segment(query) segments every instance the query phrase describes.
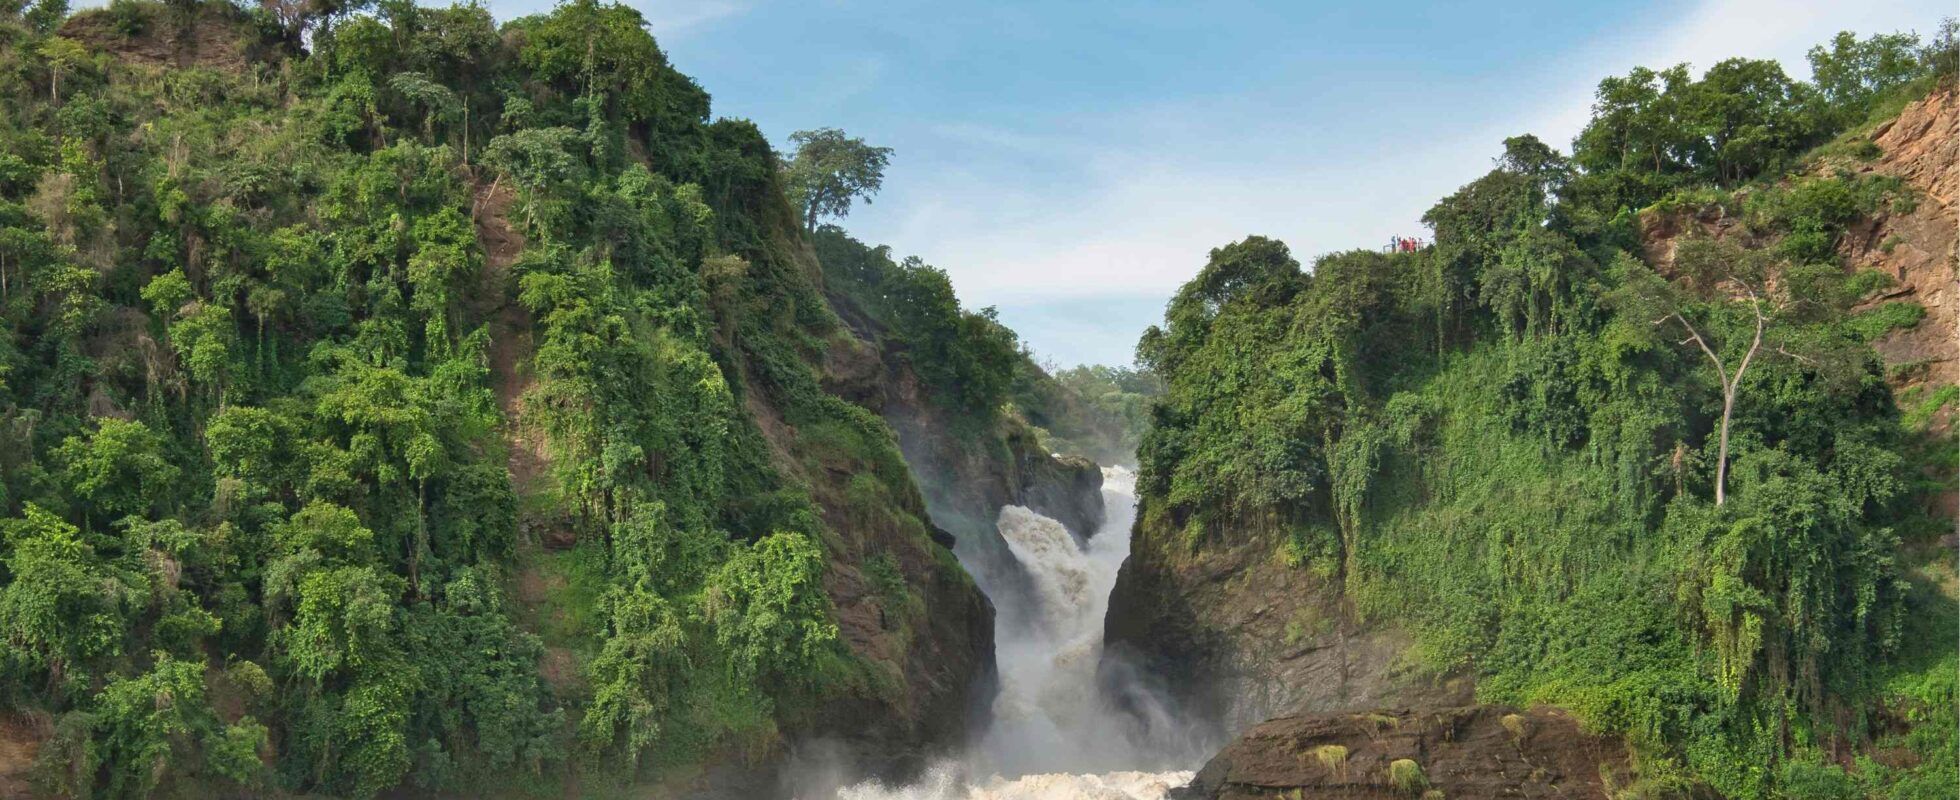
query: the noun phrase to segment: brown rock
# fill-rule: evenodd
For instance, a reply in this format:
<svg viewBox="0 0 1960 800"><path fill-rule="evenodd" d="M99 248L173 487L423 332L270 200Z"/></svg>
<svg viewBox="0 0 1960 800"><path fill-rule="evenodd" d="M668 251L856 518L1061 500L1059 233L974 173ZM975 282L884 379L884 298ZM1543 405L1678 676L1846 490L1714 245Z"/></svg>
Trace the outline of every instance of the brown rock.
<svg viewBox="0 0 1960 800"><path fill-rule="evenodd" d="M1628 776L1626 747L1614 739L1587 734L1566 712L1544 708L1521 711L1499 706L1473 706L1420 710L1326 714L1277 718L1250 729L1206 764L1190 784L1173 795L1184 800L1248 800L1252 798L1340 797L1367 800L1409 800L1435 791L1448 800L1477 800L1481 798L1607 798ZM1396 761L1409 762L1397 772Z"/></svg>
<svg viewBox="0 0 1960 800"><path fill-rule="evenodd" d="M1404 632L1378 624L1362 624L1350 617L1338 578L1317 576L1311 569L1283 563L1276 555L1285 533L1243 521L1230 542L1213 542L1193 553L1172 523L1144 512L1136 530L1131 557L1124 564L1112 593L1106 625L1105 670L1133 670L1160 677L1185 719L1214 731L1235 732L1274 716L1386 705L1441 706L1468 703L1471 688L1469 680L1438 682L1398 671L1398 658L1410 642Z"/></svg>
<svg viewBox="0 0 1960 800"><path fill-rule="evenodd" d="M1960 228L1955 203L1960 184L1960 99L1950 87L1906 107L1895 121L1879 129L1872 137L1883 153L1877 160L1858 168L1862 172L1898 177L1914 192L1917 202L1908 213L1883 212L1846 232L1839 249L1852 269L1875 269L1893 277L1898 285L1881 300L1911 300L1925 307L1927 314L1916 327L1893 332L1874 344L1889 366L1913 365L1894 379L1899 388L1918 384L1949 385L1960 379L1960 339L1956 339L1956 314L1960 314L1960 288L1956 288L1956 230Z"/></svg>

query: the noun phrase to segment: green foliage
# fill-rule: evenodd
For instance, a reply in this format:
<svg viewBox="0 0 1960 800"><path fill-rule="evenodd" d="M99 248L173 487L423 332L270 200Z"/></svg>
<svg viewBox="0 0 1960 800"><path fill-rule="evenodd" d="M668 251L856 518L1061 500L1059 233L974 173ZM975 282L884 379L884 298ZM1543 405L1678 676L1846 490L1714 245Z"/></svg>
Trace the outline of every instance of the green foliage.
<svg viewBox="0 0 1960 800"><path fill-rule="evenodd" d="M834 128L794 132L789 139L795 151L783 166L785 187L803 219L806 231L814 233L822 217L842 218L847 216L854 201L861 199L868 205L881 187L884 170L889 164L892 148L871 146Z"/></svg>
<svg viewBox="0 0 1960 800"><path fill-rule="evenodd" d="M938 403L975 428L991 423L1008 397L1026 358L1014 333L1000 323L992 307L973 312L962 309L945 272L912 257L894 263L887 248L869 248L837 230L829 228L817 232L815 240L830 290L846 300L847 308L870 317L900 345L908 362L932 391Z"/></svg>
<svg viewBox="0 0 1960 800"><path fill-rule="evenodd" d="M780 471L774 444L830 474L860 475L870 484L856 513L905 564L933 563L920 500L884 423L824 391L815 371L838 323L817 287L769 143L747 123L710 122L707 93L672 68L633 8L582 0L498 26L483 7L358 2L274 3L261 10L120 0L70 39L50 36L67 7L47 2L0 30L0 91L11 113L0 127L0 439L20 444L0 454L0 697L64 720L47 752L71 795L486 795L588 780L601 786L663 776L802 724L861 670L840 640L823 583L827 568L869 533L829 527L827 485ZM942 276L919 283L908 323L941 384L962 408L1002 407L1019 349L991 315L962 313ZM239 40L255 60L243 67L131 65L111 51L186 24ZM544 558L520 535L519 516L568 529L580 542L562 616L508 596ZM511 448L541 450L535 474L513 481ZM753 414L781 414L785 441L767 442Z"/></svg>
<svg viewBox="0 0 1960 800"><path fill-rule="evenodd" d="M170 496L179 470L163 456L163 440L141 422L105 418L100 421L96 430L85 436L70 436L53 454L61 466L60 475L79 499L87 502L98 520L116 519L128 514L139 514L152 510Z"/></svg>
<svg viewBox="0 0 1960 800"><path fill-rule="evenodd" d="M248 717L231 726L220 725L206 697L202 669L199 663L178 661L159 653L154 668L141 676L114 680L101 691L92 714L91 756L109 769L102 790L107 797L149 797L161 786L206 769L231 782L251 784L260 769L256 754L266 744L265 729Z"/></svg>
<svg viewBox="0 0 1960 800"><path fill-rule="evenodd" d="M1571 163L1528 136L1508 140L1495 170L1439 202L1427 215L1436 245L1418 253L1331 253L1303 272L1282 244L1257 236L1217 249L1139 344L1140 359L1165 385L1140 446L1143 547L1206 550L1270 541L1281 563L1341 580L1356 617L1414 633L1413 664L1431 673L1475 675L1482 699L1568 706L1594 727L1626 735L1639 754L1641 791L1712 791L1726 797L1869 796L1939 777L1864 763L1849 773L1803 754L1888 736L1886 675L1911 639L1899 533L1915 525L1915 450L1869 342L1925 313L1910 304L1868 305L1887 285L1883 275L1845 272L1835 253L1848 226L1906 198L1895 180L1846 174L1795 177L1737 192L1724 186L1780 176L1817 137L1819 88L1789 81L1769 63L1728 61L1695 82L1681 69L1609 80ZM1614 203L1644 204L1669 193L1684 205L1726 204L1778 244L1766 250L1687 236L1664 274L1635 257ZM1872 77L1875 92L1906 91L1905 78ZM1941 722L1904 726L1939 740ZM1951 629L1925 638L1952 646Z"/></svg>
<svg viewBox="0 0 1960 800"><path fill-rule="evenodd" d="M5 653L8 682L17 688L37 684L41 678L53 682L65 695L86 692L95 671L123 652L128 619L144 604L149 586L126 564L113 563L82 537L79 529L31 502L23 508L23 517L4 521L7 585L0 592L0 625L6 632Z"/></svg>
<svg viewBox="0 0 1960 800"><path fill-rule="evenodd" d="M706 610L718 643L729 651L734 677L741 682L763 681L774 684L807 678L838 633L821 593L812 591L824 570L821 548L800 534L778 533L761 539L724 563L708 583Z"/></svg>
<svg viewBox="0 0 1960 800"><path fill-rule="evenodd" d="M1888 301L1854 316L1849 323L1856 335L1866 341L1875 341L1894 331L1914 328L1926 315L1925 307L1913 301Z"/></svg>
<svg viewBox="0 0 1960 800"><path fill-rule="evenodd" d="M1658 71L1643 67L1600 81L1592 119L1573 144L1573 162L1585 171L1562 193L1574 205L1568 212L1574 219L1605 221L1621 209L1639 209L1678 190L1709 183L1731 186L1757 178L1778 176L1811 148L1864 123L1894 98L1912 92L1924 93L1927 78L1940 72L1950 59L1950 36L1924 45L1913 34L1882 34L1861 40L1847 32L1809 51L1812 82L1791 81L1774 61L1733 59L1716 64L1697 79L1685 64Z"/></svg>
<svg viewBox="0 0 1960 800"><path fill-rule="evenodd" d="M1812 47L1807 54L1818 93L1827 105L1830 121L1841 127L1865 121L1878 97L1925 74L1937 56L1938 50L1921 50L1919 38L1910 34L1875 34L1861 40L1849 32L1841 32L1827 44Z"/></svg>
<svg viewBox="0 0 1960 800"><path fill-rule="evenodd" d="M1417 795L1428 787L1429 783L1427 777L1419 764L1409 759L1396 759L1389 764L1387 776L1389 783L1399 791L1408 795Z"/></svg>
<svg viewBox="0 0 1960 800"><path fill-rule="evenodd" d="M1013 403L1032 423L1050 434L1049 449L1058 453L1082 455L1103 464L1134 463L1136 450L1149 423L1150 404L1162 391L1161 382L1147 369L1085 365L1063 370L1036 368L1031 362L1017 377Z"/></svg>

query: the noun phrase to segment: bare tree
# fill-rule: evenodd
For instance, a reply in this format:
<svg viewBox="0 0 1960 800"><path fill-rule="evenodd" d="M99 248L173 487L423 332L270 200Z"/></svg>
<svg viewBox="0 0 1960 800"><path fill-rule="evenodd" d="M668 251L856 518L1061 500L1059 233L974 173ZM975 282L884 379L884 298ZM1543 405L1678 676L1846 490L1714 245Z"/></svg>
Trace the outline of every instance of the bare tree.
<svg viewBox="0 0 1960 800"><path fill-rule="evenodd" d="M1767 352L1809 361L1774 342L1780 316L1791 304L1786 290L1771 283L1771 255L1706 237L1683 240L1677 248L1672 281L1636 262L1621 265L1628 274L1621 302L1633 305L1657 326L1676 325L1687 335L1676 344L1695 345L1715 371L1722 397L1722 408L1719 420L1714 495L1716 505L1725 504L1732 422L1745 377Z"/></svg>
<svg viewBox="0 0 1960 800"><path fill-rule="evenodd" d="M1745 287L1754 323L1748 346L1732 373L1728 371L1722 358L1684 315L1678 310L1656 322L1660 324L1672 318L1690 335L1681 345L1691 341L1698 346L1715 368L1723 395L1722 411L1719 423L1717 469L1714 492L1716 506L1722 505L1726 498L1726 482L1731 422L1742 379L1762 346L1767 317L1763 314L1761 297L1753 290Z"/></svg>

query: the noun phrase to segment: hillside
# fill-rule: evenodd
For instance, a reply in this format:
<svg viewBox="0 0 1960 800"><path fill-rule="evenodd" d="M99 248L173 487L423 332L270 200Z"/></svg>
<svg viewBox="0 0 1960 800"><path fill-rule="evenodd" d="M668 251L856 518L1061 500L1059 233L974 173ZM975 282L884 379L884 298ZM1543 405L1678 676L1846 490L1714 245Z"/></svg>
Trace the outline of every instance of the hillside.
<svg viewBox="0 0 1960 800"><path fill-rule="evenodd" d="M963 306L946 271L856 239L835 222L877 190L892 152L832 128L788 133L789 153L674 67L633 5L582 0L502 21L480 5L124 0L78 12L53 0L0 5L0 728L0 796L116 798L718 798L1122 796L1137 797L1944 799L1960 794L1960 582L1953 525L1960 510L1960 85L1960 34L1839 36L1813 49L1802 81L1771 60L1636 70L1601 81L1585 129L1564 149L1525 134L1502 141L1491 170L1429 208L1433 245L1314 255L1256 234L1216 248L1142 338L1136 367L1045 370L993 309Z"/></svg>
<svg viewBox="0 0 1960 800"><path fill-rule="evenodd" d="M581 0L499 25L481 7L348 9L125 1L71 16L0 19L0 402L0 685L9 709L0 731L0 794L67 796L755 796L781 793L799 754L816 745L864 774L903 775L962 742L992 687L992 608L948 548L989 546L1000 505L1023 502L1091 527L1102 515L1095 464L1053 458L984 371L1039 375L1004 327L943 344L962 363L921 383L902 343L856 323L784 194L776 153L751 123L712 117L708 93L671 67L633 9ZM955 328L971 323L949 290L917 323ZM971 473L994 481L959 498L941 496Z"/></svg>
<svg viewBox="0 0 1960 800"><path fill-rule="evenodd" d="M1303 269L1283 243L1256 236L1216 249L1139 350L1168 388L1143 441L1137 542L1111 600L1106 668L1159 673L1189 719L1243 736L1201 772L1190 797L1294 796L1286 792L1500 797L1539 779L1493 776L1484 728L1415 738L1388 755L1357 744L1351 717L1460 719L1468 703L1563 711L1610 745L1587 744L1615 796L1944 797L1955 792L1953 574L1953 403L1956 107L1951 32L1918 52L1900 38L1842 39L1812 52L1818 82L1790 81L1773 62L1726 60L1705 72L1643 69L1602 82L1592 120L1567 156L1526 135L1508 140L1494 170L1431 208L1435 245L1413 253L1329 253ZM1369 755L1354 775L1313 762L1323 744ZM1573 755L1534 739L1529 757L1570 778ZM1887 74L1848 54L1892 47Z"/></svg>

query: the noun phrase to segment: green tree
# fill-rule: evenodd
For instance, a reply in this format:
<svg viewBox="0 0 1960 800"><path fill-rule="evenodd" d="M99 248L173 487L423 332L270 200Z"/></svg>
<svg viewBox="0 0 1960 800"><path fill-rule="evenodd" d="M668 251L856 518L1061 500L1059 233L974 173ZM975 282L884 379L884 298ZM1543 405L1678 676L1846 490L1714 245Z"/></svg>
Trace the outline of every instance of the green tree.
<svg viewBox="0 0 1960 800"><path fill-rule="evenodd" d="M1615 265L1624 284L1613 294L1622 314L1652 321L1656 328L1675 331L1714 370L1722 401L1717 423L1715 503L1719 508L1727 499L1731 431L1742 389L1750 383L1751 368L1770 358L1783 360L1832 385L1853 388L1864 381L1870 355L1846 324L1849 310L1867 296L1871 282L1845 273L1834 264L1798 265L1779 260L1772 251L1745 248L1728 241L1696 236L1678 244L1675 260L1675 276L1671 281L1627 257Z"/></svg>
<svg viewBox="0 0 1960 800"><path fill-rule="evenodd" d="M1862 122L1869 113L1874 98L1917 77L1924 68L1920 60L1919 39L1910 33L1876 34L1861 40L1847 30L1838 34L1826 45L1813 46L1807 54L1812 73L1812 81L1829 109L1826 125L1841 127Z"/></svg>
<svg viewBox="0 0 1960 800"><path fill-rule="evenodd" d="M0 629L5 635L0 648L9 681L20 687L35 679L46 679L49 688L78 693L88 689L96 663L121 654L130 616L147 600L149 586L140 577L106 562L73 526L32 503L25 505L23 518L0 521L7 549L4 561L10 581L0 592Z"/></svg>
<svg viewBox="0 0 1960 800"><path fill-rule="evenodd" d="M1682 105L1687 120L1700 140L1700 159L1717 181L1732 185L1780 166L1815 138L1807 117L1802 111L1809 88L1788 79L1778 62L1770 60L1729 59L1715 65L1697 82Z"/></svg>
<svg viewBox="0 0 1960 800"><path fill-rule="evenodd" d="M203 665L195 661L181 661L159 651L149 672L136 677L115 679L102 689L92 714L94 755L107 767L103 795L112 798L148 798L178 779L193 777L206 770L234 783L251 784L263 769L258 753L268 745L266 729L249 716L229 726L222 724L207 699Z"/></svg>
<svg viewBox="0 0 1960 800"><path fill-rule="evenodd" d="M175 494L179 469L164 456L164 439L140 422L104 417L93 431L66 439L55 453L63 478L94 512L91 516L104 523L126 515L144 513L159 507Z"/></svg>
<svg viewBox="0 0 1960 800"><path fill-rule="evenodd" d="M820 585L825 564L821 547L802 534L775 533L737 551L709 581L705 608L721 645L729 650L734 677L740 681L808 681L822 653L836 641L839 632L828 611L828 603L821 592L810 591Z"/></svg>
<svg viewBox="0 0 1960 800"><path fill-rule="evenodd" d="M61 79L66 74L71 74L89 63L90 59L87 49L74 40L57 36L46 38L38 52L47 61L50 75L50 94L53 102L58 106L61 102ZM66 3L60 4L65 10Z"/></svg>
<svg viewBox="0 0 1960 800"><path fill-rule="evenodd" d="M1629 258L1616 265L1625 283L1618 296L1622 313L1650 320L1654 326L1675 329L1687 337L1678 343L1693 346L1715 371L1721 398L1714 496L1717 507L1725 504L1731 428L1738 398L1750 368L1767 347L1777 350L1775 316L1785 299L1772 292L1770 256L1761 251L1744 249L1731 243L1703 238L1683 242L1675 255L1679 277L1670 281Z"/></svg>
<svg viewBox="0 0 1960 800"><path fill-rule="evenodd" d="M785 186L804 221L806 233L813 233L822 217L840 218L847 216L854 201L860 199L869 204L881 187L885 169L893 152L891 148L871 146L834 127L794 132L789 139L795 150L784 169Z"/></svg>

